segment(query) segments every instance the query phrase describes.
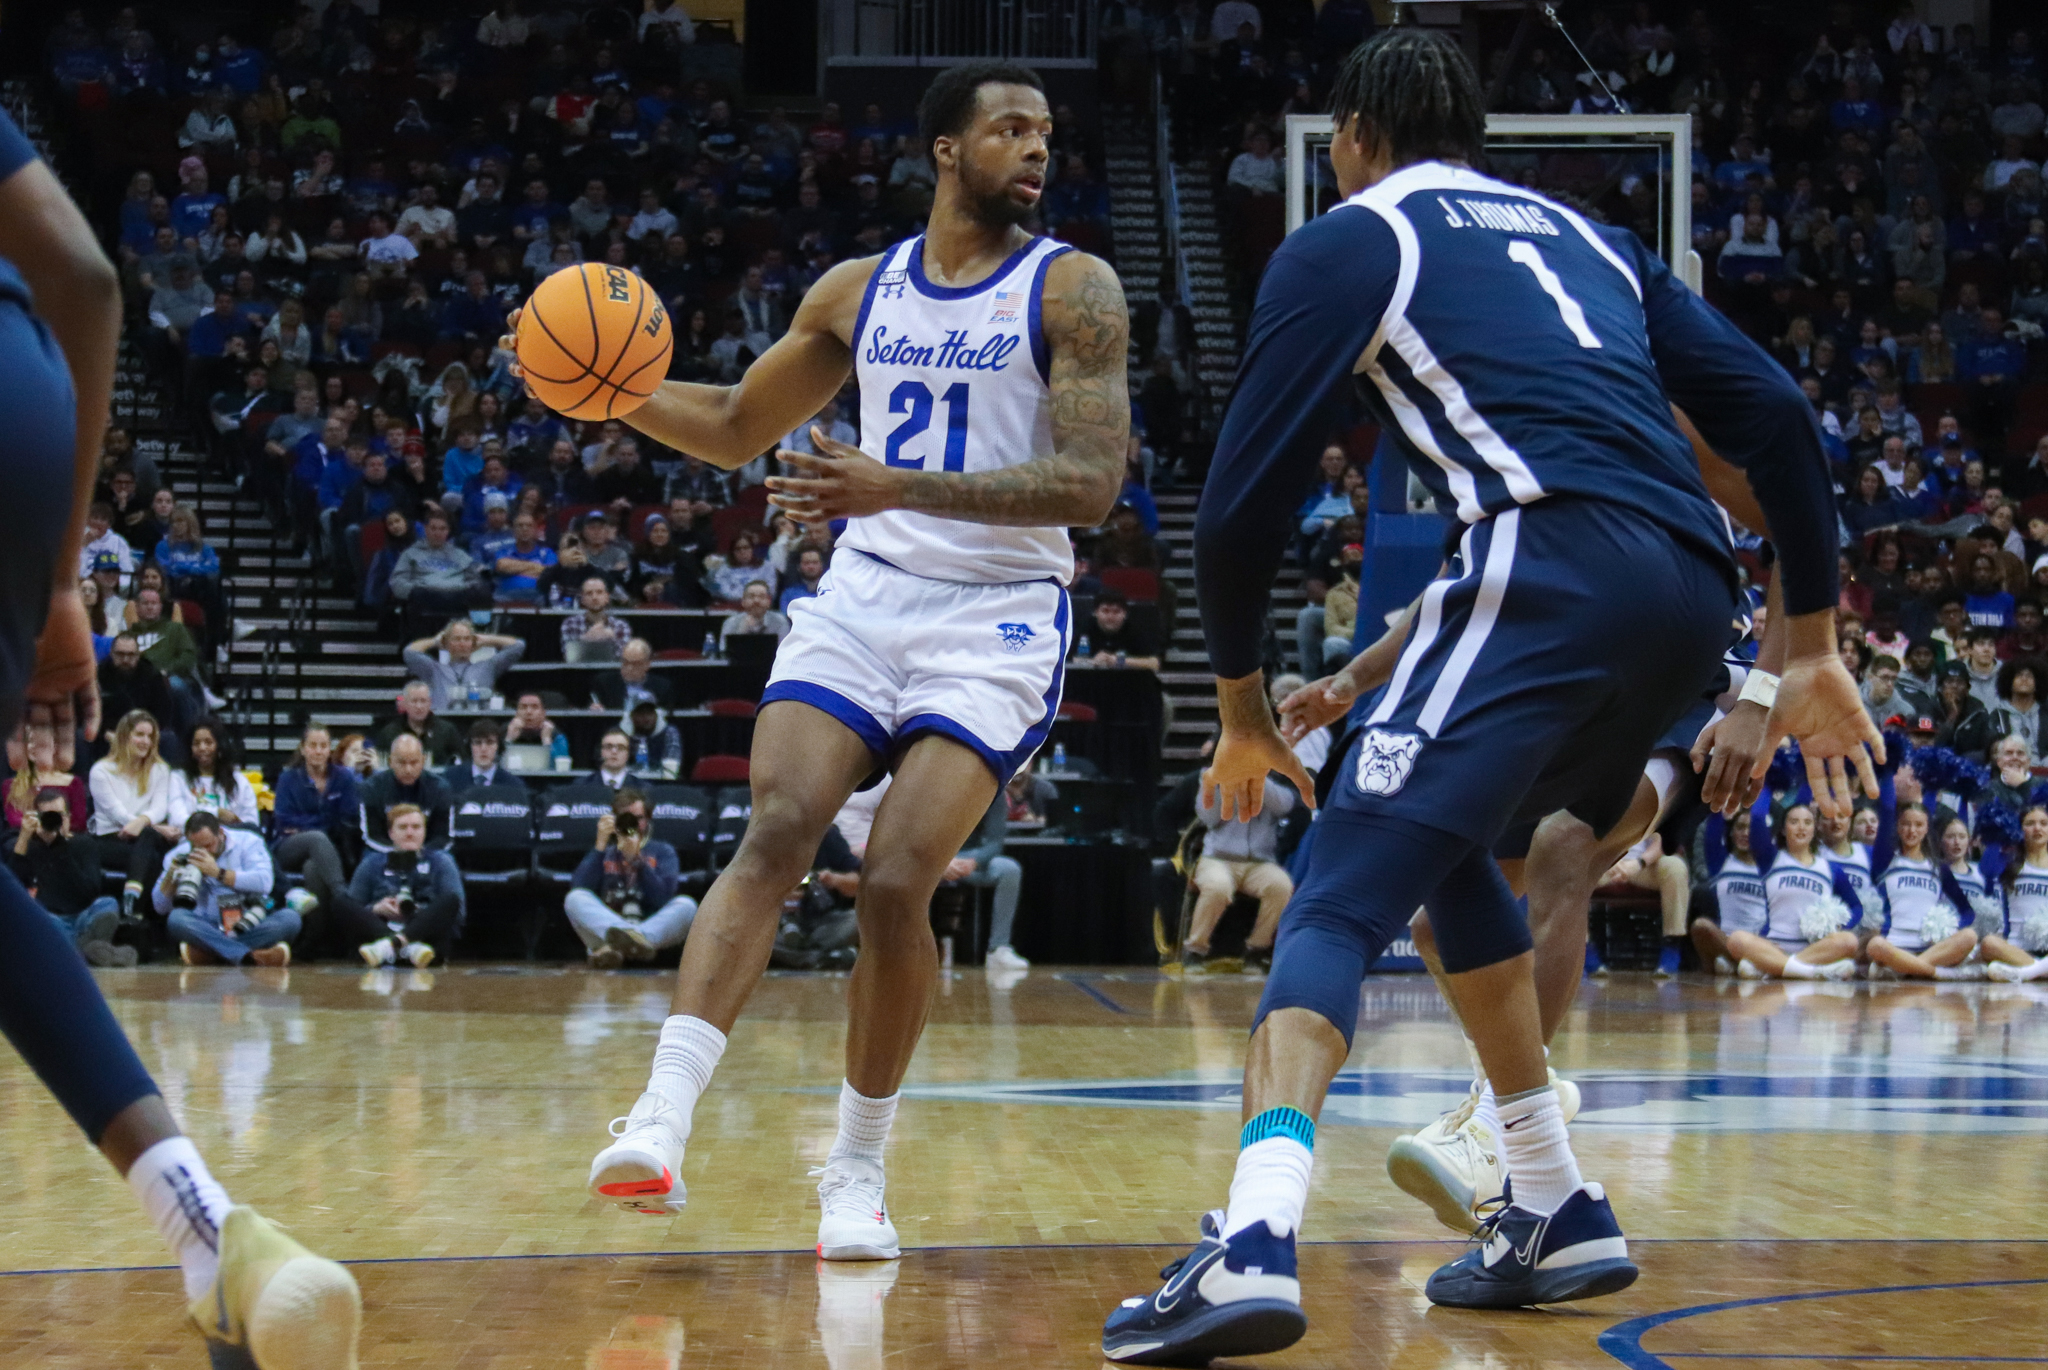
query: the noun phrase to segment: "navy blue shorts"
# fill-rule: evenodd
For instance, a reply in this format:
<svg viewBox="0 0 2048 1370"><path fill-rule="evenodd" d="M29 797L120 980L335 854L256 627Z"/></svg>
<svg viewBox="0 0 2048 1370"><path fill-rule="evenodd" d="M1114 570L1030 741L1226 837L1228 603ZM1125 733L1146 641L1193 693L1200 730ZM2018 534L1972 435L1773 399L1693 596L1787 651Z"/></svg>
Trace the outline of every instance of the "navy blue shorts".
<svg viewBox="0 0 2048 1370"><path fill-rule="evenodd" d="M1445 577L1429 585L1391 682L1347 756L1328 800L1335 808L1380 813L1451 832L1490 847L1509 829L1566 809L1603 834L1626 813L1647 756L1679 719L1699 705L1721 662L1735 592L1724 569L1619 507L1587 500L1552 497L1468 527Z"/></svg>
<svg viewBox="0 0 2048 1370"><path fill-rule="evenodd" d="M46 621L54 562L64 530L84 512L74 510L72 486L76 437L76 407L70 372L63 355L45 326L17 300L0 297L0 413L6 421L5 477L6 529L0 540L0 737L12 732L19 719L24 693L34 667L36 642Z"/></svg>
<svg viewBox="0 0 2048 1370"><path fill-rule="evenodd" d="M1700 733L1713 719L1717 711L1713 699L1702 699L1697 701L1669 727L1653 746L1652 753L1675 751L1689 754Z"/></svg>

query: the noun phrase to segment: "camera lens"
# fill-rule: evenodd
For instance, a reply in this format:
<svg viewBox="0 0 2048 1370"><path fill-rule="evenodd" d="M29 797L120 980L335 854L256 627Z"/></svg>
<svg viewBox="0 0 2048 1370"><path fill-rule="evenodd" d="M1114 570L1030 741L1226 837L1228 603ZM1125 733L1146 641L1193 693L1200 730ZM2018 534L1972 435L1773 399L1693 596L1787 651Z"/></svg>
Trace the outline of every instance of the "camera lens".
<svg viewBox="0 0 2048 1370"><path fill-rule="evenodd" d="M203 878L198 869L187 864L181 859L177 864L177 870L173 880L172 900L174 907L185 910L196 909L202 892Z"/></svg>

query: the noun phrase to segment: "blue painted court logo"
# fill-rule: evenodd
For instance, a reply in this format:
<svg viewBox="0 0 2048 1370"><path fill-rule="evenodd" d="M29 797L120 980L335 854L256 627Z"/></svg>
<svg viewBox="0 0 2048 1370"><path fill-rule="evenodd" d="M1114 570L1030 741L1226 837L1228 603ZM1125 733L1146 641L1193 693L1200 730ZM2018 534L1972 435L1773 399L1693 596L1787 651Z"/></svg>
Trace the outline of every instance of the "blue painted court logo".
<svg viewBox="0 0 2048 1370"><path fill-rule="evenodd" d="M1002 636L1005 649L1014 655L1023 652L1035 636L1034 631L1029 625L1021 623L998 623L997 628Z"/></svg>

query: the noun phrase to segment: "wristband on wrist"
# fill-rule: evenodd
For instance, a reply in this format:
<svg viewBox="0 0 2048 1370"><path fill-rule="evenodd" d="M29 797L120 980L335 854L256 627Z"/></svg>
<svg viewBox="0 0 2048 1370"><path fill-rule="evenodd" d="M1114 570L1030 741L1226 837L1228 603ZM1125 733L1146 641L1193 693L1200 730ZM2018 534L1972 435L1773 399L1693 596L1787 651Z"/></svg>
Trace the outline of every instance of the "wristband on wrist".
<svg viewBox="0 0 2048 1370"><path fill-rule="evenodd" d="M1778 676L1753 668L1748 672L1737 702L1754 702L1768 710L1774 706L1780 681Z"/></svg>

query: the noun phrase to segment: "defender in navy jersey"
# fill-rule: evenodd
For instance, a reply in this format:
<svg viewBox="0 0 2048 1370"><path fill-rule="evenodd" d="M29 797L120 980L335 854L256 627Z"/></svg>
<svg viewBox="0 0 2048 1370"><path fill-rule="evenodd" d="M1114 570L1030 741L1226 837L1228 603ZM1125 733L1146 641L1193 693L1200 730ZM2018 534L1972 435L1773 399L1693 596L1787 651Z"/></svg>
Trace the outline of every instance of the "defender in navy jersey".
<svg viewBox="0 0 2048 1370"><path fill-rule="evenodd" d="M29 732L46 733L60 770L71 767L78 737L90 742L100 725L94 653L76 570L111 397L121 320L119 279L97 246L92 229L11 118L0 111L0 410L9 424L5 466L9 521L0 545L0 726L14 767L21 768ZM92 1143L126 1179L179 1263L191 1318L219 1364L250 1364L261 1370L354 1370L360 1319L358 1287L343 1267L313 1255L249 1208L233 1205L178 1124L112 1013L72 939L8 868L0 873L0 1029ZM64 841L30 814L23 840ZM46 789L36 808L62 793Z"/></svg>
<svg viewBox="0 0 2048 1370"><path fill-rule="evenodd" d="M1104 520L1120 488L1129 425L1126 310L1115 274L1100 260L1024 230L1045 183L1050 113L1038 76L1014 65L954 66L935 79L920 107L921 133L939 177L926 232L873 258L838 265L804 296L786 333L730 388L668 382L627 421L667 444L729 470L757 457L855 378L861 390L861 447L847 447L812 428L816 454L780 452L785 474L770 477L771 502L804 523L847 522L818 594L794 607L753 736L753 815L737 852L703 901L687 943L648 1088L589 1167L589 1191L623 1208L666 1216L685 1205L681 1166L692 1111L766 962L782 907L848 797L887 770L895 777L875 813L858 899L862 951L851 981L840 1131L822 1168L818 1254L827 1259L890 1259L899 1252L884 1200L883 1152L899 1090L938 983L938 954L927 916L931 894L1011 774L1043 743L1059 705L1070 624L1065 584L1073 570L1066 529Z"/></svg>
<svg viewBox="0 0 2048 1370"><path fill-rule="evenodd" d="M1780 546L1788 660L1771 727L1805 736L1817 791L1846 808L1844 758L1878 739L1833 648L1834 513L1818 429L1788 378L1626 235L1599 230L1563 207L1470 170L1483 149L1484 113L1476 77L1456 41L1426 30L1392 29L1354 52L1337 82L1332 162L1347 202L1288 238L1268 265L1196 527L1197 583L1224 728L1209 774L1228 812L1255 813L1269 771L1308 786L1265 705L1259 650L1269 587L1341 385L1355 377L1414 468L1463 527L1449 573L1425 591L1408 645L1312 836L1308 875L1284 918L1246 1064L1243 1140L1229 1207L1155 1295L1126 1301L1105 1324L1104 1354L1133 1363L1181 1364L1287 1346L1303 1331L1293 1257L1312 1164L1314 1116L1351 1045L1362 975L1418 906L1426 907L1457 1004L1497 1093L1514 1193L1474 1251L1436 1273L1427 1290L1435 1302L1490 1308L1591 1297L1627 1286L1636 1273L1603 1191L1580 1180L1545 1066L1527 928L1490 846L1511 823L1567 808L1603 834L1622 816L1650 747L1705 688L1725 644L1736 584L1731 550L1668 406L1693 414L1711 448L1744 471Z"/></svg>

